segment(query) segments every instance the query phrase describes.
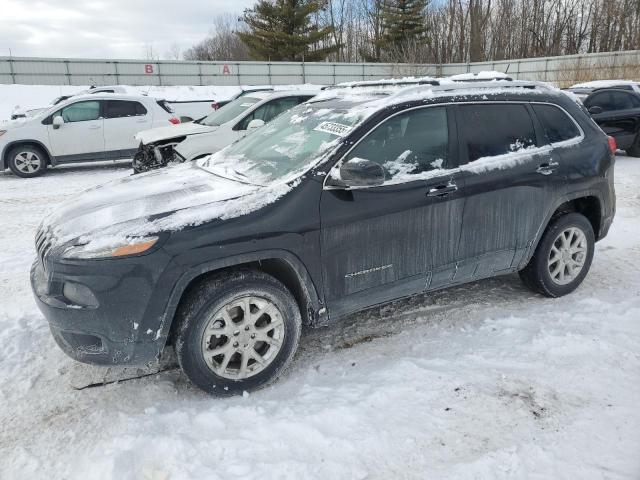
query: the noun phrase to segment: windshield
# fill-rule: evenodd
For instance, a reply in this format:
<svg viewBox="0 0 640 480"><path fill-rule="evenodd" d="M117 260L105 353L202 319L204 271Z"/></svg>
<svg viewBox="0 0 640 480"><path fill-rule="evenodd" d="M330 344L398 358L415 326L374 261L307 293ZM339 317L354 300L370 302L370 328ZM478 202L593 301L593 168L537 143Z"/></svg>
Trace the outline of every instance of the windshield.
<svg viewBox="0 0 640 480"><path fill-rule="evenodd" d="M325 153L336 146L342 138L348 135L363 117L346 109L330 109L311 104L302 104L284 113L267 125L221 151L199 161L200 167L217 175L249 183L264 185L306 171Z"/></svg>
<svg viewBox="0 0 640 480"><path fill-rule="evenodd" d="M209 126L219 126L235 118L253 105L262 99L247 96L243 96L225 105L221 108L212 113L200 121L198 123Z"/></svg>

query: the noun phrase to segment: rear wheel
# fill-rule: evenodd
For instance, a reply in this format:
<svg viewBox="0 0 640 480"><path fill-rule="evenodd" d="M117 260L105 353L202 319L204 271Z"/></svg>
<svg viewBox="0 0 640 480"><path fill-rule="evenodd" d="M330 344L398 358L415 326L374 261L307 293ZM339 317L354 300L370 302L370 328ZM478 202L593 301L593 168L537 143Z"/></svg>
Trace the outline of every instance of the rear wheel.
<svg viewBox="0 0 640 480"><path fill-rule="evenodd" d="M31 178L42 174L47 169L47 158L45 154L39 147L28 145L14 147L8 154L8 161L10 170L17 176L24 178Z"/></svg>
<svg viewBox="0 0 640 480"><path fill-rule="evenodd" d="M533 290L549 297L557 297L565 295L576 289L582 282L587 274L591 264L594 252L595 238L592 226L588 219L579 213L568 213L552 220L542 237L535 252L528 265L520 272L520 276L525 284Z"/></svg>
<svg viewBox="0 0 640 480"><path fill-rule="evenodd" d="M182 304L176 319L179 323L175 338L176 354L182 370L193 383L209 393L217 395L232 395L261 388L278 378L290 363L297 348L301 330L301 315L295 299L283 284L274 278L260 271L242 270L221 275L197 286Z"/></svg>

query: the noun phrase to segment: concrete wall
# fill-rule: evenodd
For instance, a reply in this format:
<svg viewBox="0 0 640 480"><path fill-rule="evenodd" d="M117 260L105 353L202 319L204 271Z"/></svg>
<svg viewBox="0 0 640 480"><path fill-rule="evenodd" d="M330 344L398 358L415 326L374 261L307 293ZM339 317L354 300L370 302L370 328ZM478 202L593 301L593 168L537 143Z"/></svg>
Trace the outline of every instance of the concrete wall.
<svg viewBox="0 0 640 480"><path fill-rule="evenodd" d="M203 62L181 61L113 60L15 57L0 57L0 83L8 84L97 85L123 84L128 85L267 85L300 84L304 83L327 84L358 80L372 80L391 77L424 75L441 76L485 70L495 70L507 73L517 79L552 81L562 86L593 79L622 78L640 80L640 51L617 52L486 62L436 65L432 64L323 63L270 62Z"/></svg>

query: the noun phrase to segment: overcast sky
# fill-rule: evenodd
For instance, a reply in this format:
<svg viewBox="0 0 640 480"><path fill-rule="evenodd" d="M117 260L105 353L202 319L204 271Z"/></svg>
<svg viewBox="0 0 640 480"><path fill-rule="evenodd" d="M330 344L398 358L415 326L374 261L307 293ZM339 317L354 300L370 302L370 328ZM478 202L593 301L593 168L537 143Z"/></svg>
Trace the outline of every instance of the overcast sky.
<svg viewBox="0 0 640 480"><path fill-rule="evenodd" d="M215 15L226 13L240 14L244 8L254 4L255 0L2 0L0 10L0 56L9 55L9 48L13 56L78 57L93 58L144 58L147 45L152 46L155 53L164 58L174 43L184 50L205 37L210 31Z"/></svg>

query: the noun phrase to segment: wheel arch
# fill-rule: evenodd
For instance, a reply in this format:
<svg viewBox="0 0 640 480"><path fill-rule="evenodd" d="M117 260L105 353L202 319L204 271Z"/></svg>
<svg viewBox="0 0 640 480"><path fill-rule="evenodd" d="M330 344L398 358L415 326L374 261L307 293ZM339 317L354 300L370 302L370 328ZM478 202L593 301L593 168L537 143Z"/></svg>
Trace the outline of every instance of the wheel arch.
<svg viewBox="0 0 640 480"><path fill-rule="evenodd" d="M322 301L318 294L317 288L305 265L293 253L278 250L248 253L202 264L184 273L178 281L171 294L165 312L162 324L162 335L170 344L175 323L175 315L181 302L194 287L212 277L226 271L248 268L262 271L281 281L294 297L300 308L303 324L308 325L314 325L320 322L322 317L319 313L322 307Z"/></svg>
<svg viewBox="0 0 640 480"><path fill-rule="evenodd" d="M535 238L531 243L519 266L519 270L525 267L531 259L541 239L549 224L552 220L565 213L574 212L582 214L588 219L592 226L597 242L601 237L602 220L604 215L603 208L603 202L600 193L594 189L589 191L575 192L566 195L558 199L549 211L536 234Z"/></svg>
<svg viewBox="0 0 640 480"><path fill-rule="evenodd" d="M46 146L41 142L37 140L29 139L24 140L19 140L13 141L9 143L5 146L1 156L2 168L3 170L9 168L9 152L14 148L18 146L22 146L29 145L37 147L41 149L45 153L46 157L47 164L53 166L55 165L54 158L51 154Z"/></svg>

